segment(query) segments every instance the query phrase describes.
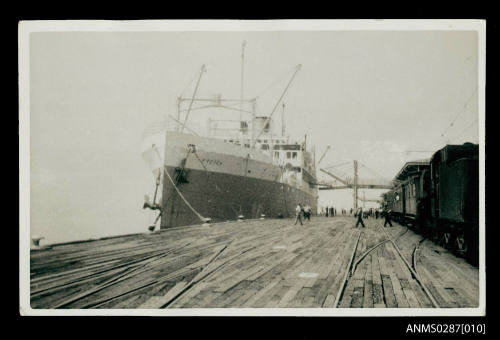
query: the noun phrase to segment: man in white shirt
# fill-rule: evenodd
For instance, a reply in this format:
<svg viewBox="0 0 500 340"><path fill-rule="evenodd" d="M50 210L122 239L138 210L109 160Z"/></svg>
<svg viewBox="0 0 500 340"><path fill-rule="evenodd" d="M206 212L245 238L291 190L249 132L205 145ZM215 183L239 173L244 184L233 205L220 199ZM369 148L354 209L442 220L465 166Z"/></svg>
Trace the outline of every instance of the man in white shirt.
<svg viewBox="0 0 500 340"><path fill-rule="evenodd" d="M300 224L303 225L302 220L303 209L301 203L299 203L296 208L296 219L294 225L298 224L297 223L297 221L300 221Z"/></svg>

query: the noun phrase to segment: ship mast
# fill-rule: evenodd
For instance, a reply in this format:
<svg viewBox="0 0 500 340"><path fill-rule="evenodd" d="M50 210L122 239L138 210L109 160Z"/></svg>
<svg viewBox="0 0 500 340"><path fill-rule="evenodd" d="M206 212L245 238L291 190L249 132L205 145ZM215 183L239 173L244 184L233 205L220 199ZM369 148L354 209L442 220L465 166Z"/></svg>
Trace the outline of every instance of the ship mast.
<svg viewBox="0 0 500 340"><path fill-rule="evenodd" d="M184 121L180 129L181 134L182 133L187 122L194 100L195 102L195 97L197 93L201 78L203 74L206 70L205 65L202 65L200 72L194 91L191 99L189 105L188 110L185 117Z"/></svg>
<svg viewBox="0 0 500 340"><path fill-rule="evenodd" d="M240 97L240 129L241 131L242 112L243 108L244 88L244 57L246 42L245 40L242 44L241 59L241 78Z"/></svg>

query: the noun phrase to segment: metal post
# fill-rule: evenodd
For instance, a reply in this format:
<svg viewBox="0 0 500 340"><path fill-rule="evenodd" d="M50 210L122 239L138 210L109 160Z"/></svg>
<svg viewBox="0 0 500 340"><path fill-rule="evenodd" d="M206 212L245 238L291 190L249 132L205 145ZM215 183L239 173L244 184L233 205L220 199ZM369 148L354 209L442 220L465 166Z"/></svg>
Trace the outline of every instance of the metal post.
<svg viewBox="0 0 500 340"><path fill-rule="evenodd" d="M242 115L242 109L244 94L244 57L246 41L244 41L242 45L241 60L241 79L240 98L240 125L241 125ZM241 129L241 127L240 126L240 131Z"/></svg>
<svg viewBox="0 0 500 340"><path fill-rule="evenodd" d="M354 185L353 187L354 191L353 196L354 194L354 211L357 211L358 207L358 202L357 204L358 198L358 191L357 193L358 187L358 164L356 160L354 160Z"/></svg>
<svg viewBox="0 0 500 340"><path fill-rule="evenodd" d="M179 132L181 122L180 124L180 121L181 101L181 97L178 97L177 100L177 126L176 131Z"/></svg>
<svg viewBox="0 0 500 340"><path fill-rule="evenodd" d="M255 131L255 125L256 113L255 115L256 107L256 101L255 97L252 101L252 125L251 142L251 146L254 147Z"/></svg>
<svg viewBox="0 0 500 340"><path fill-rule="evenodd" d="M284 118L285 108L285 103L283 103L282 106L282 113L281 117L282 123L281 121L282 129L282 134L281 134L283 138L285 135L285 122Z"/></svg>

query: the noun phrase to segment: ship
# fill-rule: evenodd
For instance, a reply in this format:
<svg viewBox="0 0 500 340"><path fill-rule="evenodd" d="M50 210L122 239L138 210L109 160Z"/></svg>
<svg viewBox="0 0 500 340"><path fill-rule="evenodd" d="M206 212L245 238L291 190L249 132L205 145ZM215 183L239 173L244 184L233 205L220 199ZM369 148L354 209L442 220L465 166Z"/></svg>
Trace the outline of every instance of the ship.
<svg viewBox="0 0 500 340"><path fill-rule="evenodd" d="M307 135L301 140L294 140L286 134L283 97L299 69L298 65L285 89L269 115L258 115L255 110L257 98L245 99L224 99L220 94L207 98L196 98L196 90L190 98L177 97L177 117L170 116L172 124L160 125L150 128L143 140L143 157L150 165L156 180L156 187L153 202L146 195L143 207L159 211L151 231L160 218L160 229L207 223L213 223L246 219L271 218L285 218L294 216L296 205L310 206L313 213L317 211L318 193L315 160L315 148L307 146ZM231 110L235 115L230 119L215 119L209 114L204 135L195 131L187 125L189 113L198 108L205 110ZM274 118L279 103L282 108L281 132L277 132ZM205 69L202 65L196 88Z"/></svg>

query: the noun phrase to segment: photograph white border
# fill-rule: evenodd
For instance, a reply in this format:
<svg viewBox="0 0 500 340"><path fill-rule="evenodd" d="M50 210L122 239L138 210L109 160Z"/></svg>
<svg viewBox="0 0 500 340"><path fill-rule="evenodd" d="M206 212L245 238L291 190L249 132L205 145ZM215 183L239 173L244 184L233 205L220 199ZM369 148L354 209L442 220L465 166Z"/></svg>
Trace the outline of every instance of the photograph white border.
<svg viewBox="0 0 500 340"><path fill-rule="evenodd" d="M44 315L62 316L71 315L175 316L315 316L319 317L340 316L484 316L486 312L485 231L485 114L486 20L451 20L327 20L138 20L134 21L74 20L21 21L19 25L18 38L19 94L19 189L20 199L19 222L19 262L20 314L33 316ZM30 34L36 32L60 32L64 31L97 32L123 32L140 31L145 32L174 31L369 31L476 31L478 35L478 103L479 116L480 194L479 234L480 246L479 269L479 308L443 308L439 309L421 308L357 308L353 309L309 308L223 308L149 309L33 309L30 305L30 77Z"/></svg>

